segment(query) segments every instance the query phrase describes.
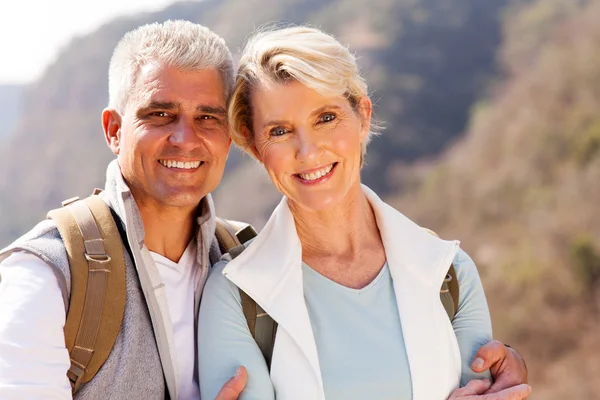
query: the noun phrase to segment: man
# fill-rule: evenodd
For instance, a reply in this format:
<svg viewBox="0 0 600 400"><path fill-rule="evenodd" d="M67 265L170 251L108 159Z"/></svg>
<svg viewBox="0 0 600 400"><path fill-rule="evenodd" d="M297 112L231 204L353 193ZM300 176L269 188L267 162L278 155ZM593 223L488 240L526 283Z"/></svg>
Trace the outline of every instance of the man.
<svg viewBox="0 0 600 400"><path fill-rule="evenodd" d="M220 182L230 145L226 115L227 102L233 85L233 65L231 55L222 39L204 27L184 21L171 21L161 24L146 25L126 34L116 47L109 67L109 107L102 112L102 123L107 144L117 157L108 167L106 185L102 197L116 214L126 233L126 301L123 319L117 339L105 363L91 381L82 385L74 397L78 399L199 399L195 351L197 310L202 289L210 267L221 256L215 236L215 214L210 194ZM0 253L0 398L17 398L72 399L68 372L72 368L63 332L71 286L68 261L64 244L53 222L47 219ZM493 343L482 349L480 370L506 365L506 371L498 371L496 386L498 390L525 382L526 372L518 354L501 345ZM236 399L246 383L247 372L241 367L217 397L222 400ZM497 399L507 398L499 391Z"/></svg>

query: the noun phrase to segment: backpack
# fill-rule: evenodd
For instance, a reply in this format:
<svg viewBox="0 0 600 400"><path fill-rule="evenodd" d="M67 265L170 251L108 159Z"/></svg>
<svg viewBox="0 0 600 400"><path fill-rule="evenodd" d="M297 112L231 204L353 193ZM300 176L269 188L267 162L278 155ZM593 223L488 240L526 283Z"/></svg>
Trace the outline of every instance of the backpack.
<svg viewBox="0 0 600 400"><path fill-rule="evenodd" d="M243 311L245 317L247 321L249 330L261 351L267 363L268 368L270 369L272 356L277 328L277 323L247 294L243 290L239 289ZM458 309L459 299L459 287L454 266L451 264L440 289L440 299L451 322L452 322ZM244 244L240 244L231 248L229 254L232 260L240 255L245 248ZM439 237L436 233L428 229L424 228L428 233Z"/></svg>
<svg viewBox="0 0 600 400"><path fill-rule="evenodd" d="M62 207L48 212L47 217L54 221L66 248L71 276L71 292L64 330L66 347L69 352L71 365L67 373L74 395L83 383L90 381L97 373L108 357L120 330L126 301L125 262L125 251L131 254L126 234L119 217L98 195L101 189L95 189L93 195L81 200L77 197L63 201ZM252 226L234 221L217 219L216 237L223 254L232 251L233 248L255 236L256 232Z"/></svg>

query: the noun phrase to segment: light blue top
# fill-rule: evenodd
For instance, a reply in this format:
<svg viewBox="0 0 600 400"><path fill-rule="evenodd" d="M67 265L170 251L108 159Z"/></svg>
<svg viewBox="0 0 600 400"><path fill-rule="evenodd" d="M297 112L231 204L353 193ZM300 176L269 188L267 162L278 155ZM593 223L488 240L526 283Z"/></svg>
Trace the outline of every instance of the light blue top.
<svg viewBox="0 0 600 400"><path fill-rule="evenodd" d="M304 294L317 347L326 398L330 400L375 399L412 399L410 372L392 280L387 264L370 284L358 290L338 285L303 263ZM248 385L239 399L275 399L274 392L266 364L259 349L250 334L243 312L238 288L221 274L226 262L220 262L213 270L205 287L200 309L198 337L199 365L201 399L213 399L223 385L235 372L239 365L244 365L249 373ZM478 348L492 339L491 322L482 286L474 262L461 250L454 261L460 288L459 309L452 323L458 340L462 361L462 383L481 376L472 372L469 366Z"/></svg>

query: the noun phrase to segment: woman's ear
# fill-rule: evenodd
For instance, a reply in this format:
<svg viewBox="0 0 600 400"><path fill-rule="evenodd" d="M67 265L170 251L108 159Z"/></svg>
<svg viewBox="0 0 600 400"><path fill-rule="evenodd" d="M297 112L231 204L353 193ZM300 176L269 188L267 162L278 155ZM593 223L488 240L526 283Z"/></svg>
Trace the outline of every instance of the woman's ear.
<svg viewBox="0 0 600 400"><path fill-rule="evenodd" d="M370 131L372 111L372 103L368 96L364 96L359 100L358 107L358 112L361 120L360 141L363 142L368 136Z"/></svg>
<svg viewBox="0 0 600 400"><path fill-rule="evenodd" d="M243 125L241 128L241 132L244 137L246 138L250 138L248 145L243 149L260 162L262 163L262 160L260 154L257 149L255 145L255 143L253 135L249 128L248 129L247 125Z"/></svg>
<svg viewBox="0 0 600 400"><path fill-rule="evenodd" d="M119 155L120 149L121 125L121 117L116 110L107 108L103 110L102 115L102 124L105 136L105 139L108 145L111 150L115 155Z"/></svg>

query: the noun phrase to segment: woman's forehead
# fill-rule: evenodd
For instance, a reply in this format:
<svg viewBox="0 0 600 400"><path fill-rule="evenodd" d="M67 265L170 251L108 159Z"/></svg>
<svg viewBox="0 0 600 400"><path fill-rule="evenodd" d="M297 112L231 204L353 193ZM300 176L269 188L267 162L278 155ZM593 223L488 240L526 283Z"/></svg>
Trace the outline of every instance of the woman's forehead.
<svg viewBox="0 0 600 400"><path fill-rule="evenodd" d="M310 114L317 110L328 106L342 108L349 107L349 103L343 96L329 95L325 95L296 81L281 83L269 83L255 87L251 92L250 99L254 116L259 117L267 115Z"/></svg>

